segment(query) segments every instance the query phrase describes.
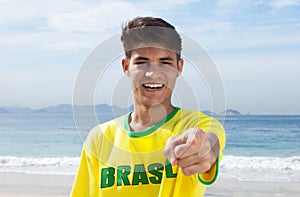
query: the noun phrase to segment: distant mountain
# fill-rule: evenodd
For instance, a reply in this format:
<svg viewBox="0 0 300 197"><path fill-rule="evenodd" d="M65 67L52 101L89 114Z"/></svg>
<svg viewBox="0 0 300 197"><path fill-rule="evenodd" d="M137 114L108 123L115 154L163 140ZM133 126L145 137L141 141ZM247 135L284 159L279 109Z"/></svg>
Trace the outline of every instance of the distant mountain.
<svg viewBox="0 0 300 197"><path fill-rule="evenodd" d="M207 111L203 111L201 112L209 116L212 116L216 115L216 114L210 111L206 110Z"/></svg>
<svg viewBox="0 0 300 197"><path fill-rule="evenodd" d="M0 107L0 113L9 113L7 110L2 107Z"/></svg>
<svg viewBox="0 0 300 197"><path fill-rule="evenodd" d="M31 113L32 111L33 110L27 107L15 106L9 107L5 106L1 106L3 107L0 107L0 113Z"/></svg>
<svg viewBox="0 0 300 197"><path fill-rule="evenodd" d="M73 113L73 109L76 113L91 113L97 112L95 113L105 115L110 114L114 114L119 115L124 114L130 111L133 111L133 105L129 106L129 108L123 108L116 106L112 106L105 104L99 104L95 106L89 105L77 105L73 106L70 104L58 104L60 105L51 106L38 109L31 109L27 107L15 106L10 107L4 106L0 107L0 114L13 113L42 113L40 114L47 113ZM239 111L231 109L227 109L219 114L216 114L212 112L207 110L202 112L210 116L223 115L242 115Z"/></svg>
<svg viewBox="0 0 300 197"><path fill-rule="evenodd" d="M60 105L52 106L51 106L35 110L32 111L35 113L72 113L72 105L66 104L58 104Z"/></svg>
<svg viewBox="0 0 300 197"><path fill-rule="evenodd" d="M220 115L241 115L241 113L239 111L231 109L228 109L220 113Z"/></svg>
<svg viewBox="0 0 300 197"><path fill-rule="evenodd" d="M96 105L95 109L96 109L97 114L124 114L128 112L130 110L127 108L121 108L117 106L110 106L106 104L99 104L101 105Z"/></svg>
<svg viewBox="0 0 300 197"><path fill-rule="evenodd" d="M76 112L83 113L88 113L96 111L97 114L124 114L128 112L132 107L130 105L129 109L127 108L121 108L117 106L110 106L106 104L101 104L94 106L83 105L81 106L77 105L73 106L69 104L58 104L60 105L51 106L38 109L31 109L27 107L10 107L4 106L0 107L0 112L1 114L10 113L42 113L40 114L47 113L73 113L73 107Z"/></svg>
<svg viewBox="0 0 300 197"><path fill-rule="evenodd" d="M129 111L128 108L123 108L116 106L112 106L105 104L98 104L100 105L93 106L89 105L81 106L77 105L72 107L74 108L70 111L73 112L73 109L75 113L92 113L96 112L98 114L103 115L114 114L118 115L127 113Z"/></svg>

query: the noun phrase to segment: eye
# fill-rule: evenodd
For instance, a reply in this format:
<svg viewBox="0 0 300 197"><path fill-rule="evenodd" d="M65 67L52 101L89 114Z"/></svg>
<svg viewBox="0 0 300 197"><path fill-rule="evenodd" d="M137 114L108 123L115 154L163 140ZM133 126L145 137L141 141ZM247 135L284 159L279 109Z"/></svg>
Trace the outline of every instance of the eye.
<svg viewBox="0 0 300 197"><path fill-rule="evenodd" d="M161 62L162 64L167 65L171 65L173 63L169 62Z"/></svg>
<svg viewBox="0 0 300 197"><path fill-rule="evenodd" d="M140 62L135 62L135 64L140 65L141 64L145 64L147 62L143 61L138 61Z"/></svg>

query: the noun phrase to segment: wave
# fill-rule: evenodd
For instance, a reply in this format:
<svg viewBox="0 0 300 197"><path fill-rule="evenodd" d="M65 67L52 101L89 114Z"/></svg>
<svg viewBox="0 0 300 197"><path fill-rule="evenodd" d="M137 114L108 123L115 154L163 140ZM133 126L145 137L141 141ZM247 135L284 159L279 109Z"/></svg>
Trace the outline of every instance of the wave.
<svg viewBox="0 0 300 197"><path fill-rule="evenodd" d="M266 181L281 180L300 180L300 156L286 157L249 157L239 156L225 155L220 163L220 176L229 178ZM80 159L79 157L26 157L4 156L0 156L0 172L18 172L38 174L68 174L75 175Z"/></svg>
<svg viewBox="0 0 300 197"><path fill-rule="evenodd" d="M78 157L25 157L5 156L0 156L0 171L3 172L15 172L35 174L57 174L74 175L76 172L79 162L80 158Z"/></svg>
<svg viewBox="0 0 300 197"><path fill-rule="evenodd" d="M284 180L300 180L300 156L284 157L247 157L239 156L225 155L223 159L220 164L220 172L221 176L240 179L255 180L265 181Z"/></svg>
<svg viewBox="0 0 300 197"><path fill-rule="evenodd" d="M286 157L248 157L240 156L224 155L223 159L221 163L221 168L232 169L243 169L247 168L256 169L262 169L266 168L266 169L289 170L300 170L300 156ZM60 166L64 167L73 166L77 167L79 163L79 157L26 157L4 156L0 156L0 167L14 167L37 166Z"/></svg>
<svg viewBox="0 0 300 197"><path fill-rule="evenodd" d="M23 157L5 156L0 156L0 167L17 167L36 166L58 166L67 167L74 166L78 166L79 161L79 157L46 157L42 158L38 157Z"/></svg>
<svg viewBox="0 0 300 197"><path fill-rule="evenodd" d="M286 157L249 157L237 156L225 155L222 162L221 167L221 168L232 169L264 169L283 170L299 170L300 172L300 156Z"/></svg>

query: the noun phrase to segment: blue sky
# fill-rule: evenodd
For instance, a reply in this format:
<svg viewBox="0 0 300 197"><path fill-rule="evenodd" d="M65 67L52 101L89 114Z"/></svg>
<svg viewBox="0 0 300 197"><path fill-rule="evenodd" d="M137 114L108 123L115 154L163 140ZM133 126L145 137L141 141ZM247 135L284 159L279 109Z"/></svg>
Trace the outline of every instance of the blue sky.
<svg viewBox="0 0 300 197"><path fill-rule="evenodd" d="M300 114L300 93L298 85L300 84L300 0L294 0L205 0L157 0L135 1L91 1L61 0L45 1L29 0L25 1L9 0L1 0L0 5L0 93L0 106L20 105L35 108L63 103L72 103L72 96L74 81L81 64L90 52L100 43L111 36L119 33L123 22L136 16L150 16L162 17L176 26L178 30L198 42L209 54L215 63L223 79L226 92L227 107L237 109L243 113L264 114ZM99 97L99 103L106 102L108 98Z"/></svg>

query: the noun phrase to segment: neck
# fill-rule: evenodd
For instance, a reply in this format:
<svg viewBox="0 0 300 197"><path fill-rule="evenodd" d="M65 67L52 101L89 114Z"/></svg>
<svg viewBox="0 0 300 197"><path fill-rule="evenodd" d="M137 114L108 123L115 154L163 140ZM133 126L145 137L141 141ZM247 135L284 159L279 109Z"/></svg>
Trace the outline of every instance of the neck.
<svg viewBox="0 0 300 197"><path fill-rule="evenodd" d="M174 108L171 104L166 106L158 104L157 105L151 106L150 107L144 106L134 105L134 111L131 116L129 120L129 124L131 128L132 131L136 131L136 132L145 130L150 127L156 124L167 117L167 115L171 113L174 109Z"/></svg>

